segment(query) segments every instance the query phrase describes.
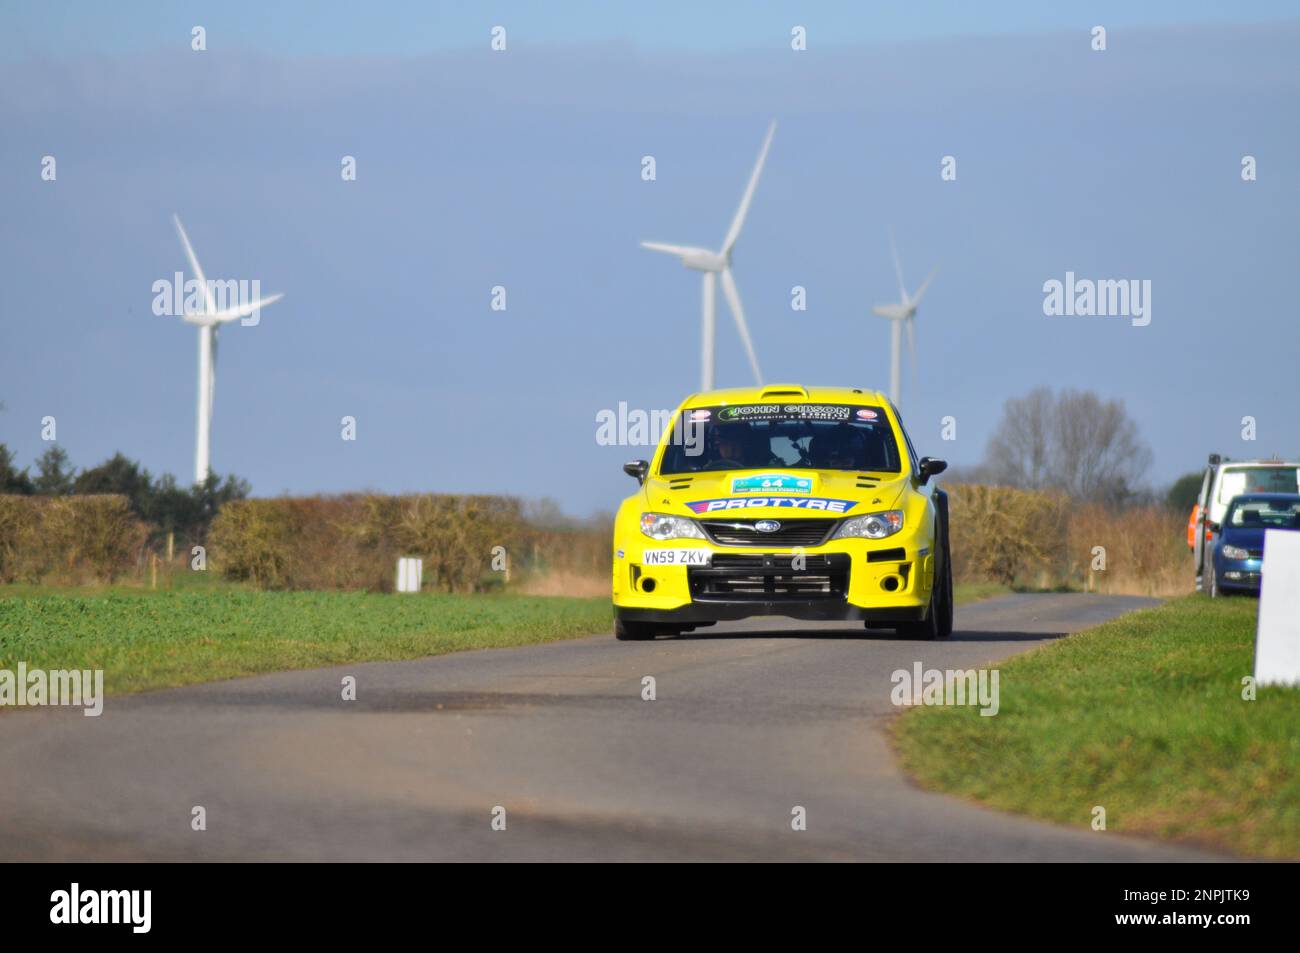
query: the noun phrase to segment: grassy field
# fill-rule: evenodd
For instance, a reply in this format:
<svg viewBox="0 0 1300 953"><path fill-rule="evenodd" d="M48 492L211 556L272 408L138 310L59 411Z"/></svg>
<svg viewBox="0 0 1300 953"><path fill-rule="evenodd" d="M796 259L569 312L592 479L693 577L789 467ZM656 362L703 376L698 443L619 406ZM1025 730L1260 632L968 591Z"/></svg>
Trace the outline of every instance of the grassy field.
<svg viewBox="0 0 1300 953"><path fill-rule="evenodd" d="M385 594L316 592L279 593L220 588L197 591L102 590L70 594L4 587L0 589L0 669L14 669L20 660L32 668L103 668L107 693L133 692L275 671L365 661L408 659L462 650L534 644L612 630L609 600L496 595L465 596L426 594L399 597Z"/></svg>
<svg viewBox="0 0 1300 953"><path fill-rule="evenodd" d="M1000 665L1000 713L981 718L975 708L933 707L911 709L895 722L894 736L904 766L924 786L967 797L984 804L1088 829L1094 806L1105 807L1107 832L1136 833L1190 841L1257 857L1300 858L1300 689L1261 688L1255 701L1242 700L1242 678L1252 673L1257 602L1243 598L1213 600L1190 595L1061 640Z"/></svg>
<svg viewBox="0 0 1300 953"><path fill-rule="evenodd" d="M20 585L0 586L0 669L14 669L20 660L35 669L103 669L108 693L134 692L276 671L355 662L408 659L470 649L525 645L611 631L612 619L608 597L576 598L517 595L417 595L412 597L350 592L260 592L217 580L157 591L134 587L57 588ZM957 586L957 602L977 601L1007 591L992 584Z"/></svg>

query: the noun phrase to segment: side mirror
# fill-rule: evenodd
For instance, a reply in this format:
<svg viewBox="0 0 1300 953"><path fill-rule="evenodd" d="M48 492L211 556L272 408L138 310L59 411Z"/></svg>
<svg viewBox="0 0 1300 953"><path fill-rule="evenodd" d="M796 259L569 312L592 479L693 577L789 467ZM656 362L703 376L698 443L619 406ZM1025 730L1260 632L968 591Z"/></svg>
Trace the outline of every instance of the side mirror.
<svg viewBox="0 0 1300 953"><path fill-rule="evenodd" d="M643 484L650 465L648 461L644 460L627 461L623 466L624 472L637 479L639 484Z"/></svg>
<svg viewBox="0 0 1300 953"><path fill-rule="evenodd" d="M937 475L945 471L947 467L947 462L940 459L928 457L922 457L919 462L920 485L924 485L929 481L930 477Z"/></svg>
<svg viewBox="0 0 1300 953"><path fill-rule="evenodd" d="M1218 533L1221 529L1221 524L1207 519L1205 522L1206 529L1211 533Z"/></svg>

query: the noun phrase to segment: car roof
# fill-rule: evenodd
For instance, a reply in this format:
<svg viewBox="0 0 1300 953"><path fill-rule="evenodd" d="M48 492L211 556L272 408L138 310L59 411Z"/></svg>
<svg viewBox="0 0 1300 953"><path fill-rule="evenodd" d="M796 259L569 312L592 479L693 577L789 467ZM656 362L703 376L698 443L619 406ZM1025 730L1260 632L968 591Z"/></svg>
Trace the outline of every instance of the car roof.
<svg viewBox="0 0 1300 953"><path fill-rule="evenodd" d="M1246 494L1239 494L1231 499L1231 503L1235 503L1243 501L1272 502L1293 502L1300 501L1300 493L1250 493Z"/></svg>
<svg viewBox="0 0 1300 953"><path fill-rule="evenodd" d="M694 393L683 404L684 408L768 402L815 403L837 403L885 406L888 402L884 394L869 388L806 386L794 384L772 384L759 387L718 389Z"/></svg>
<svg viewBox="0 0 1300 953"><path fill-rule="evenodd" d="M1251 459L1247 460L1225 459L1215 466L1221 469L1250 467L1254 468L1271 466L1280 468L1300 466L1300 461L1271 459Z"/></svg>

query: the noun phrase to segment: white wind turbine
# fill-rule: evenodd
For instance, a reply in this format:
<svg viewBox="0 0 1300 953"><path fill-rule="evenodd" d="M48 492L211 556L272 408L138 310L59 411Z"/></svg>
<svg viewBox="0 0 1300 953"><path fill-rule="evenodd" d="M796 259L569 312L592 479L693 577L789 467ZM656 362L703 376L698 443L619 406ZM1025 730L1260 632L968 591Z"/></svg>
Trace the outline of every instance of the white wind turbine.
<svg viewBox="0 0 1300 953"><path fill-rule="evenodd" d="M902 327L906 325L909 352L911 357L913 383L916 377L916 357L914 327L914 320L920 300L937 272L937 268L933 270L913 295L909 296L906 290L901 263L895 245L892 228L890 234L890 248L897 276L900 301L894 304L877 305L872 308L873 314L891 320L891 346L890 399L897 406L900 402L901 350Z"/></svg>
<svg viewBox="0 0 1300 953"><path fill-rule="evenodd" d="M711 390L714 383L714 361L716 281L720 275L723 290L747 355L756 383L762 384L762 376L744 317L739 295L731 270L731 254L740 233L770 146L777 125L773 120L768 129L758 158L729 229L718 251L697 247L642 241L641 245L646 248L678 256L684 266L703 273L702 296L702 390Z"/></svg>
<svg viewBox="0 0 1300 953"><path fill-rule="evenodd" d="M204 308L197 312L187 312L182 316L185 321L198 326L199 332L197 437L195 463L195 483L204 484L210 472L211 424L217 350L217 333L220 325L252 315L261 308L277 301L284 296L280 293L222 310L217 309L212 287L208 283L178 216L173 215L174 224L184 247L191 268L203 291Z"/></svg>

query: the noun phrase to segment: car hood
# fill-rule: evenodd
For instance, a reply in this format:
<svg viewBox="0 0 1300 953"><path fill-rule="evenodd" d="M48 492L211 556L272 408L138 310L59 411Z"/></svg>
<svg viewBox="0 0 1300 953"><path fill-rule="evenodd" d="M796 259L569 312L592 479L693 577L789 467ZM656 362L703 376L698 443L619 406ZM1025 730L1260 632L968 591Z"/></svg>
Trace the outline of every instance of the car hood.
<svg viewBox="0 0 1300 953"><path fill-rule="evenodd" d="M1256 551L1264 549L1264 528L1231 528L1225 530L1221 535L1220 539L1223 544Z"/></svg>
<svg viewBox="0 0 1300 953"><path fill-rule="evenodd" d="M648 478L643 489L646 505L652 511L685 516L736 515L742 509L746 515L781 515L785 517L858 515L892 508L908 482L907 476L894 473L821 470L774 470L711 471Z"/></svg>

